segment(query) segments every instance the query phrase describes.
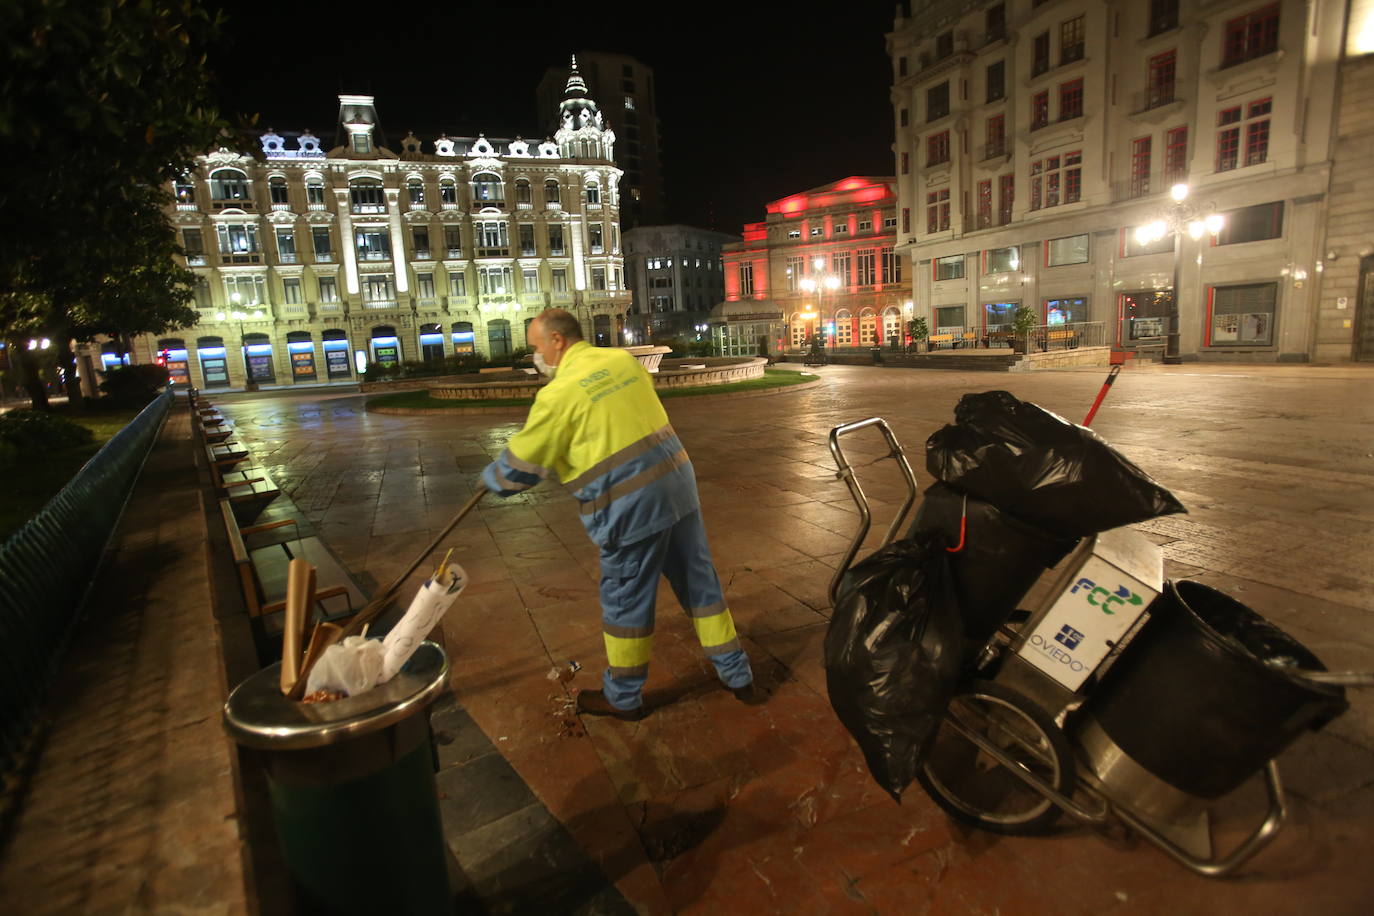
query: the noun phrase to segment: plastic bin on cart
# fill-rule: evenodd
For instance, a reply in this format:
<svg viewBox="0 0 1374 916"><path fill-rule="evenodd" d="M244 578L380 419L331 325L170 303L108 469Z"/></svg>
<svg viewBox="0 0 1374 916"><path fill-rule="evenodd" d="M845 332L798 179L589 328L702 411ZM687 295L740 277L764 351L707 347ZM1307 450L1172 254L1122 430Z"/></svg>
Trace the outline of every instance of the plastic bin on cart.
<svg viewBox="0 0 1374 916"><path fill-rule="evenodd" d="M1230 792L1276 757L1306 729L1318 729L1348 707L1342 687L1312 682L1294 670L1326 670L1310 651L1242 603L1204 584L1188 581L1169 582L1150 608L1151 618L1103 677L1083 709L1124 752L1151 773L1180 790L1201 798L1216 798Z"/></svg>
<svg viewBox="0 0 1374 916"><path fill-rule="evenodd" d="M232 692L224 708L224 727L235 741L259 752L267 777L273 816L283 855L304 911L338 913L432 913L452 911L452 900L431 749L428 708L446 686L448 663L442 648L425 641L394 679L357 696L330 702L305 704L284 698L279 689L279 663L248 678Z"/></svg>

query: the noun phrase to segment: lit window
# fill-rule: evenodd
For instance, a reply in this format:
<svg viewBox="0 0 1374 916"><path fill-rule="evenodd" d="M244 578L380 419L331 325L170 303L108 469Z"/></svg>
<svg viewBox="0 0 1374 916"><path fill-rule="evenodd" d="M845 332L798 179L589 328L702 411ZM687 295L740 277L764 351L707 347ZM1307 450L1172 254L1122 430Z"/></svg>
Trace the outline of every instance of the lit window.
<svg viewBox="0 0 1374 916"><path fill-rule="evenodd" d="M473 196L473 200L477 202L498 202L504 200L503 184L499 176L489 172L483 172L473 176L471 183Z"/></svg>
<svg viewBox="0 0 1374 916"><path fill-rule="evenodd" d="M963 255L957 255L934 259L934 280L940 280L959 279L965 277L965 259Z"/></svg>
<svg viewBox="0 0 1374 916"><path fill-rule="evenodd" d="M634 99L630 96L624 96L623 103L625 109L633 111L636 108Z"/></svg>
<svg viewBox="0 0 1374 916"><path fill-rule="evenodd" d="M1084 55L1085 17L1081 15L1060 24L1060 37L1061 65L1071 63L1082 59Z"/></svg>
<svg viewBox="0 0 1374 916"><path fill-rule="evenodd" d="M1207 346L1270 346L1273 342L1273 330L1277 299L1277 283L1265 283L1213 288L1209 309L1209 330Z"/></svg>
<svg viewBox="0 0 1374 916"><path fill-rule="evenodd" d="M1089 236L1084 234L1048 240L1046 244L1046 265L1051 267L1085 263L1089 261Z"/></svg>
<svg viewBox="0 0 1374 916"><path fill-rule="evenodd" d="M1253 11L1226 23L1223 35L1223 51L1222 68L1229 67L1276 51L1279 31L1280 6L1276 3Z"/></svg>
<svg viewBox="0 0 1374 916"><path fill-rule="evenodd" d="M1218 119L1216 171L1225 171L1234 169L1241 165L1240 152L1242 129L1244 129L1245 145L1244 166L1263 164L1267 159L1272 100L1266 97L1241 106L1235 106L1219 111Z"/></svg>

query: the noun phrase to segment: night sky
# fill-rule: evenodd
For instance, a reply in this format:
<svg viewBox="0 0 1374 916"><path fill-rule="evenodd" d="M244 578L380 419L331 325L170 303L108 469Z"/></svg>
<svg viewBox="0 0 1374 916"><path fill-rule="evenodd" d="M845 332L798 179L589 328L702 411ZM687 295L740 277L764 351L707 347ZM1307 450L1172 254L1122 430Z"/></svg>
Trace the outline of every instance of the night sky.
<svg viewBox="0 0 1374 916"><path fill-rule="evenodd" d="M209 60L225 114L258 114L260 126L294 131L306 127L332 142L339 92L375 94L383 128L394 148L409 129L428 142L441 130L452 134L541 139L548 112L536 117L535 87L547 66L564 66L577 48L630 54L654 69L670 221L739 233L742 223L763 220L765 202L854 174L893 174L890 65L883 46L896 6L891 0L860 0L824 6L699 2L675 4L370 4L366 6L283 3L270 8L240 3L225 7L227 42ZM615 128L616 108L597 98Z"/></svg>

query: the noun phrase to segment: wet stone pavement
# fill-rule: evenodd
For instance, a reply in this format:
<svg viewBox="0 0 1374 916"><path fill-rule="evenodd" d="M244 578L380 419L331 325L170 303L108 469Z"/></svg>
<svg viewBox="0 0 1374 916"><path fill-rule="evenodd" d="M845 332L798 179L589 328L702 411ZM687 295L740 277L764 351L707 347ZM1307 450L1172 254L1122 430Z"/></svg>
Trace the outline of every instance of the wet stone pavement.
<svg viewBox="0 0 1374 916"><path fill-rule="evenodd" d="M1001 388L1079 421L1104 380L1101 370L1004 375L826 366L817 387L752 399L667 401L672 421L693 460L714 555L742 640L771 696L764 707L745 707L721 689L664 584L647 698L655 711L639 723L577 718L569 712L573 690L598 687L602 665L596 551L584 535L573 502L555 483L505 501L490 497L445 540L472 580L438 633L451 655L453 702L437 714L448 749L439 779L454 853L470 878L538 887L564 869L586 876L546 847L551 835L569 838L637 911L645 913L1364 913L1374 897L1374 691L1351 693L1351 711L1321 732L1304 736L1279 759L1290 801L1288 822L1276 841L1230 881L1199 879L1119 828L1093 830L1068 824L1046 837L1005 837L956 826L913 784L899 806L876 786L826 698L821 648L830 611L826 587L855 529L857 514L831 460L826 438L831 427L878 414L891 423L925 488L923 446L965 392ZM1166 575L1214 584L1280 625L1335 669L1374 669L1374 402L1374 372L1358 368L1236 366L1137 367L1121 374L1093 427L1180 497L1190 512L1137 526L1166 550ZM365 413L361 395L216 397L243 442L345 564L371 589L390 582L472 493L481 470L522 422L523 416L396 417ZM875 509L873 547L904 491L877 435L847 440L846 450ZM1217 813L1221 844L1232 843L1263 816L1263 792L1252 784L1224 800ZM566 685L548 675L572 659L583 667ZM621 912L624 902L605 897L586 911Z"/></svg>

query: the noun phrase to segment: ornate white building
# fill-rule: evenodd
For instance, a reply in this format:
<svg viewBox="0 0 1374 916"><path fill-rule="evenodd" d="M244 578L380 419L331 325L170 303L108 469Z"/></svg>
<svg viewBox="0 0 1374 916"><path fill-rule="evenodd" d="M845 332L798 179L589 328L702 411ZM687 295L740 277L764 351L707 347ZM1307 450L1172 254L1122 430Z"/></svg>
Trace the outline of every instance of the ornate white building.
<svg viewBox="0 0 1374 916"><path fill-rule="evenodd" d="M135 360L145 363L164 350L175 379L203 387L355 380L361 364L436 360L473 352L497 358L525 345L526 325L545 307L565 307L581 318L589 341L616 345L631 296L625 287L619 223L620 170L612 164L615 138L583 84L574 61L559 110L560 128L545 142L440 135L426 142L409 133L395 149L387 144L372 96L340 95L337 145L327 150L308 129L292 135L268 130L252 152L222 148L199 159L196 169L175 185L171 213L196 281L200 321L189 329L137 342Z"/></svg>

